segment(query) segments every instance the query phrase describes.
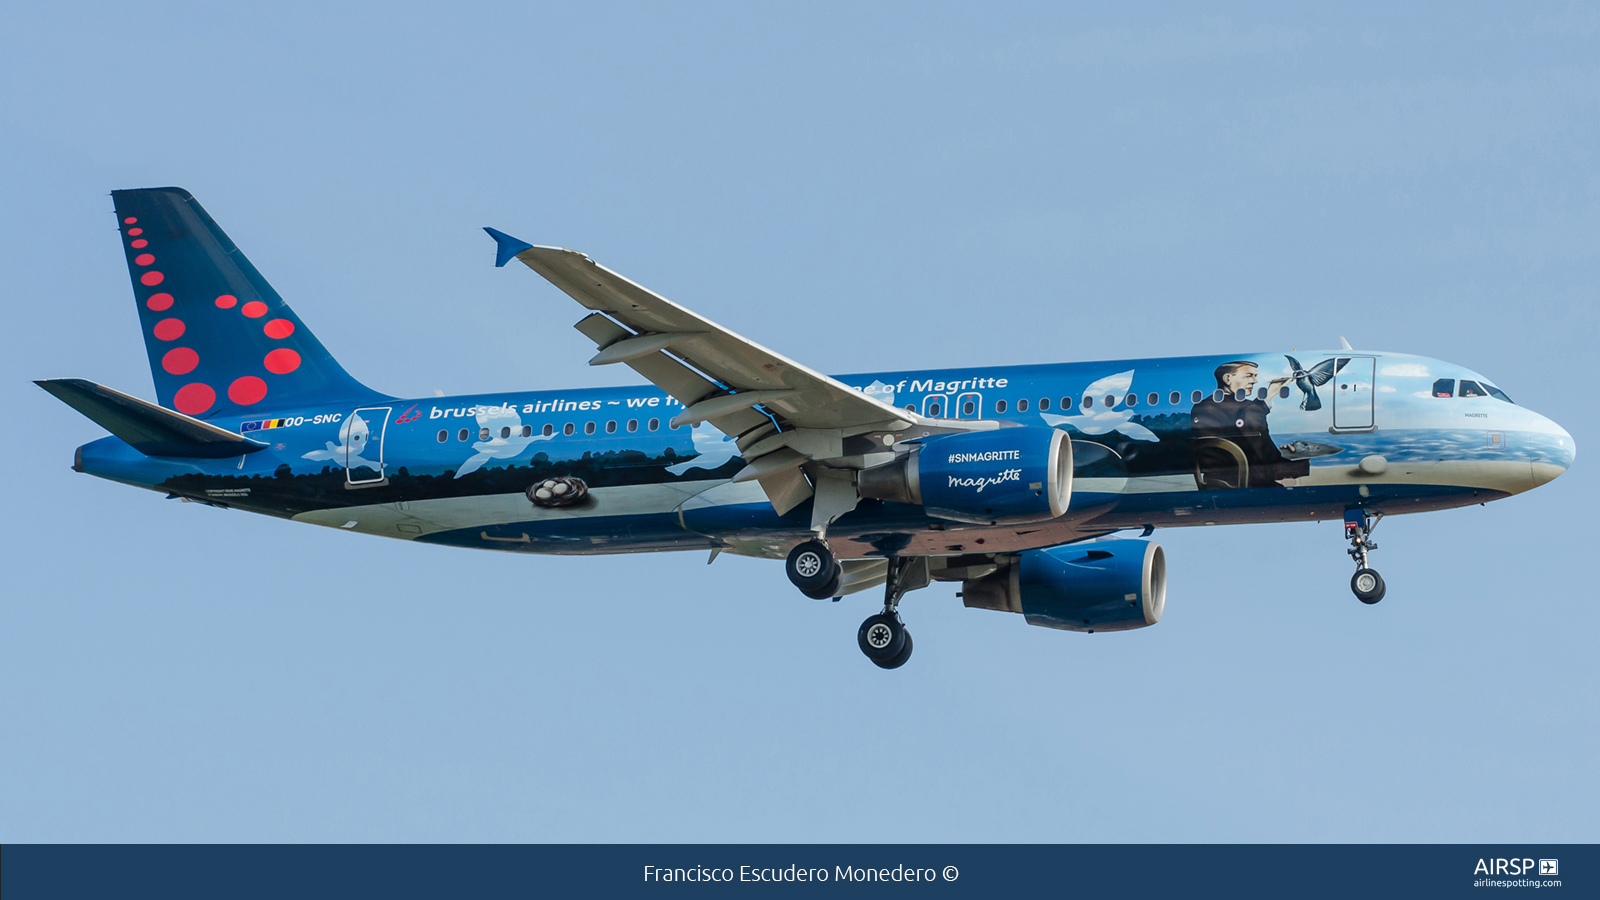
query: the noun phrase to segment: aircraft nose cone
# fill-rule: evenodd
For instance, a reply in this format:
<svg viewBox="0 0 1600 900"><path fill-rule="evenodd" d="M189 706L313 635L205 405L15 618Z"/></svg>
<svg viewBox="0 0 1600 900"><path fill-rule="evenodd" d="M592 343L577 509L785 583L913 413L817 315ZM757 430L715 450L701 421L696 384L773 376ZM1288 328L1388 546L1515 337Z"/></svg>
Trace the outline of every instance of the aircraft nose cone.
<svg viewBox="0 0 1600 900"><path fill-rule="evenodd" d="M1551 420L1546 419L1555 443L1550 452L1540 459L1532 463L1533 476L1536 486L1545 484L1560 476L1572 465L1576 455L1576 443L1569 433Z"/></svg>

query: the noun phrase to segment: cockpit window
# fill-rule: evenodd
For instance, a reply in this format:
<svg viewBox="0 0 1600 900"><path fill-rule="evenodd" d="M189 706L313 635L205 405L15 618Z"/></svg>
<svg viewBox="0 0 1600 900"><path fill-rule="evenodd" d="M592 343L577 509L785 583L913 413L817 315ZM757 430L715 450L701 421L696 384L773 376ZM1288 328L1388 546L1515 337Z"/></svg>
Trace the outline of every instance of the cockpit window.
<svg viewBox="0 0 1600 900"><path fill-rule="evenodd" d="M1446 398L1453 397L1454 393L1455 383L1455 379L1437 379L1433 386L1433 397L1438 398Z"/></svg>
<svg viewBox="0 0 1600 900"><path fill-rule="evenodd" d="M1481 382L1482 386L1493 398L1515 405L1514 401L1502 391L1496 387L1485 382Z"/></svg>
<svg viewBox="0 0 1600 900"><path fill-rule="evenodd" d="M1477 382L1466 380L1461 380L1459 390L1458 397L1464 398L1475 397L1484 397L1488 395Z"/></svg>

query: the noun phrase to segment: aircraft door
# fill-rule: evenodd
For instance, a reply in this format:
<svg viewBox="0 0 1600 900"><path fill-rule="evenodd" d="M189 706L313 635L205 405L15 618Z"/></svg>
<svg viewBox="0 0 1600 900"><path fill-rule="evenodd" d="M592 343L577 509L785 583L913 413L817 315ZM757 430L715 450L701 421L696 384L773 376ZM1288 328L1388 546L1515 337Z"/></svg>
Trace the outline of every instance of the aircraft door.
<svg viewBox="0 0 1600 900"><path fill-rule="evenodd" d="M1375 394L1375 358L1370 357L1339 358L1333 383L1330 384L1333 403L1333 431L1369 431L1375 428L1374 408Z"/></svg>
<svg viewBox="0 0 1600 900"><path fill-rule="evenodd" d="M347 418L345 427L341 431L344 438L345 467L348 487L376 486L387 483L383 454L386 429L392 408L388 407L357 408Z"/></svg>
<svg viewBox="0 0 1600 900"><path fill-rule="evenodd" d="M962 419L978 419L983 417L983 404L981 394L974 392L959 394L952 407L950 417Z"/></svg>

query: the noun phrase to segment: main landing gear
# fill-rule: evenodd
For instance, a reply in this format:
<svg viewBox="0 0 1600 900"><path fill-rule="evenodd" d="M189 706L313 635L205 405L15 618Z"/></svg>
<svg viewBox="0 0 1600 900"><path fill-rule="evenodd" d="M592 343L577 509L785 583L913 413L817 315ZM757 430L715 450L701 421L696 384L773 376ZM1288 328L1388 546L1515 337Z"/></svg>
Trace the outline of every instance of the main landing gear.
<svg viewBox="0 0 1600 900"><path fill-rule="evenodd" d="M789 553L786 565L787 574L791 581L804 595L813 599L829 599L839 591L843 574L842 567L826 544L819 540L809 540L798 545Z"/></svg>
<svg viewBox="0 0 1600 900"><path fill-rule="evenodd" d="M1357 565L1357 570L1351 580L1351 590L1363 604L1376 604L1385 597L1386 585L1379 573L1368 566L1367 551L1378 549L1376 544L1369 537L1383 517L1382 512L1375 512L1369 517L1364 509L1346 510L1345 519L1345 537L1352 544L1348 552Z"/></svg>
<svg viewBox="0 0 1600 900"><path fill-rule="evenodd" d="M906 664L914 650L912 636L898 615L898 603L907 591L927 586L930 581L927 557L896 557L889 560L888 576L885 586L885 605L881 612L867 618L858 631L858 644L863 653L875 664L884 669L894 669Z"/></svg>
<svg viewBox="0 0 1600 900"><path fill-rule="evenodd" d="M898 613L898 603L906 592L927 586L931 580L927 557L894 557L887 561L884 607L881 612L867 618L858 629L858 646L875 665L885 669L894 669L904 665L912 654L913 640ZM829 547L822 540L812 539L797 545L787 556L786 571L791 581L803 594L814 599L827 599L839 593L843 578L843 568Z"/></svg>

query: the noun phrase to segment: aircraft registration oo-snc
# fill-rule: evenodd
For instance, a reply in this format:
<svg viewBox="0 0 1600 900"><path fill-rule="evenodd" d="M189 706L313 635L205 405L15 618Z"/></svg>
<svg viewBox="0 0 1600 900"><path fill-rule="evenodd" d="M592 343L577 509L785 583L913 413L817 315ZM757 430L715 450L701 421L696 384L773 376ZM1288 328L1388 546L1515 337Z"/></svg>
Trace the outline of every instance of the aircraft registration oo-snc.
<svg viewBox="0 0 1600 900"><path fill-rule="evenodd" d="M570 250L530 245L493 229L499 267L517 259L589 310L575 328L598 347L590 365L625 364L653 386L402 399L372 391L347 373L186 190L163 188L112 192L159 405L80 378L37 382L113 435L77 448L73 469L191 501L393 538L472 548L555 555L697 550L786 560L788 577L803 595L824 600L879 587L884 606L857 629L861 652L883 669L904 665L914 644L898 613L903 595L937 580L959 582L965 606L1020 614L1028 624L1089 633L1153 626L1163 615L1167 579L1163 549L1153 541L1109 536L1161 527L1342 519L1356 569L1350 587L1368 605L1383 599L1385 583L1368 564L1372 530L1383 516L1479 504L1546 484L1572 464L1576 444L1558 424L1521 406L1483 375L1440 360L1390 352L1303 351L826 376L728 331Z"/></svg>

